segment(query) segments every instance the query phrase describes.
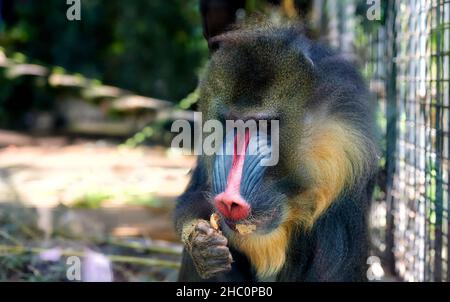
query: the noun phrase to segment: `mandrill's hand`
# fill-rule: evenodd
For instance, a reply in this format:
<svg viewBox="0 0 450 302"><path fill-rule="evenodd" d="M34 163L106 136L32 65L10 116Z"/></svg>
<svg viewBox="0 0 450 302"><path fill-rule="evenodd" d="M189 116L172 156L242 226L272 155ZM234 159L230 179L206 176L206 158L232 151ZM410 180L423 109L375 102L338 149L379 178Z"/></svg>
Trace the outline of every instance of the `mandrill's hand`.
<svg viewBox="0 0 450 302"><path fill-rule="evenodd" d="M182 238L187 250L191 256L197 271L202 279L207 279L213 277L217 274L231 270L232 257L228 247L227 246L228 241L221 233L221 232L213 228L210 223L204 220L197 220L183 228L183 238Z"/></svg>

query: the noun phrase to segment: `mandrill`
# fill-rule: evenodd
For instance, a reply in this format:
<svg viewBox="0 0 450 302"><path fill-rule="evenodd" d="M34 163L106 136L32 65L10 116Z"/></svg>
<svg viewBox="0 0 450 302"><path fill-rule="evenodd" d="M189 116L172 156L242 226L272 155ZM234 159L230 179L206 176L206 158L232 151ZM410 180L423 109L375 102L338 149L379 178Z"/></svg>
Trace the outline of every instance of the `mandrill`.
<svg viewBox="0 0 450 302"><path fill-rule="evenodd" d="M179 281L365 281L368 240L366 216L374 185L377 169L378 151L375 139L374 106L363 79L354 65L335 52L306 38L299 27L266 25L262 27L242 27L212 38L211 44L214 51L200 83L200 98L199 107L205 120L217 120L225 126L226 121L257 122L266 121L266 130L225 131L218 149L231 151L200 156L187 189L178 199L175 211L175 227L185 245ZM274 152L278 152L276 164L263 164Z"/></svg>

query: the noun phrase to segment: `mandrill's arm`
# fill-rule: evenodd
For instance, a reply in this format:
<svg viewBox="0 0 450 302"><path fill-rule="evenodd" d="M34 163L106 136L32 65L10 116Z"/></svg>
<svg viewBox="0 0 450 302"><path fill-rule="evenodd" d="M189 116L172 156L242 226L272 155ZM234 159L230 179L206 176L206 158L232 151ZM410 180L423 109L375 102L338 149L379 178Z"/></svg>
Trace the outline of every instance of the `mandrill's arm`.
<svg viewBox="0 0 450 302"><path fill-rule="evenodd" d="M178 234L182 237L183 227L195 220L200 219L209 220L210 215L214 212L212 205L207 200L207 195L211 190L208 184L206 172L204 168L204 165L199 158L197 165L192 174L190 182L186 190L177 200L175 211L175 227Z"/></svg>
<svg viewBox="0 0 450 302"><path fill-rule="evenodd" d="M207 183L207 176L204 169L204 165L200 159L192 175L191 180L185 193L178 198L175 211L175 227L185 246L183 253L182 266L179 276L179 281L203 281L205 278L209 281L248 281L252 279L252 276L247 258L231 248L228 247L228 241L220 232L211 226L209 219L214 210L212 206L207 199L210 189Z"/></svg>

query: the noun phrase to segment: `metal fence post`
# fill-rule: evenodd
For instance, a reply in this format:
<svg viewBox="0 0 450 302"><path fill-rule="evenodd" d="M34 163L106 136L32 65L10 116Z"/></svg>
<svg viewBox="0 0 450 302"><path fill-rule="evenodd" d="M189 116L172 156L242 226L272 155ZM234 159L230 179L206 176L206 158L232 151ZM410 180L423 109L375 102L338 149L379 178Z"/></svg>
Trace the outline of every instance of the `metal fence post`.
<svg viewBox="0 0 450 302"><path fill-rule="evenodd" d="M386 169L387 173L386 180L386 200L387 204L386 219L386 245L385 258L388 264L388 267L391 273L395 273L395 258L393 253L394 243L394 238L393 233L394 227L393 204L394 199L392 195L393 187L393 179L395 171L395 155L397 139L397 87L396 82L397 74L396 57L397 53L396 40L397 35L396 28L396 9L395 0L389 0L386 9L386 22L388 42L387 53L388 66L386 87L387 95L386 118L387 122L386 129Z"/></svg>

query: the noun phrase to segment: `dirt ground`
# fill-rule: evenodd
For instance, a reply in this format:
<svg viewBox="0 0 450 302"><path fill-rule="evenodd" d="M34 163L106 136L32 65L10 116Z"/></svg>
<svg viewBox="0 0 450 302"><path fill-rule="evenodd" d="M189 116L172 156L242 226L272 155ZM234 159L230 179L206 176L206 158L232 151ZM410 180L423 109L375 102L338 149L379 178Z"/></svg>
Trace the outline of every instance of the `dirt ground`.
<svg viewBox="0 0 450 302"><path fill-rule="evenodd" d="M100 229L121 236L144 234L153 238L174 241L175 239L172 228L171 213L175 198L183 191L188 181L188 174L196 159L161 147L120 148L116 144L101 140L76 140L70 144L66 139L56 137L31 140L19 139L11 133L0 133L0 140L5 146L5 141L20 142L22 145L10 144L0 149L0 203L11 202L19 202L27 206L39 208L41 213L55 208L61 205L69 206L83 199L104 199L96 210L78 209L82 220L101 222ZM43 227L51 228L50 222L41 221Z"/></svg>
<svg viewBox="0 0 450 302"><path fill-rule="evenodd" d="M0 280L14 280L65 281L61 266L43 266L41 259L33 253L26 254L29 258L14 256L19 246L27 246L32 251L49 249L48 253L66 249L84 250L88 248L107 255L135 256L152 259L142 264L130 264L118 257L120 265L113 265L114 280L129 281L175 280L181 247L174 232L172 214L175 198L182 193L188 183L188 173L195 163L195 158L163 147L140 147L132 149L119 146L118 141L51 137L37 138L22 134L0 130L0 267L11 267L5 270L0 269ZM157 261L154 266L151 261ZM96 259L95 253L91 258ZM36 262L40 265L32 266Z"/></svg>

